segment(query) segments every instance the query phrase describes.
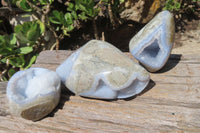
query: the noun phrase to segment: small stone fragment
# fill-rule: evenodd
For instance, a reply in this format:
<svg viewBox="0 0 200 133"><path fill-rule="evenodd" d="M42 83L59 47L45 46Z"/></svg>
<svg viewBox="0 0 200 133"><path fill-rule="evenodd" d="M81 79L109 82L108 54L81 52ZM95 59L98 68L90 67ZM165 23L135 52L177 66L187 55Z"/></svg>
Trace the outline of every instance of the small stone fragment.
<svg viewBox="0 0 200 133"><path fill-rule="evenodd" d="M132 54L141 64L145 66L148 71L153 72L160 70L166 63L168 59L172 49L174 41L175 30L175 26L173 16L169 11L162 11L157 15L142 29L132 38L129 44L129 49Z"/></svg>
<svg viewBox="0 0 200 133"><path fill-rule="evenodd" d="M166 0L126 0L124 3L123 8L120 12L119 14L122 19L134 21L140 23L146 23L150 21L156 13L162 9L165 4Z"/></svg>
<svg viewBox="0 0 200 133"><path fill-rule="evenodd" d="M44 117L50 113L57 105L60 99L60 86L61 82L59 77L56 72L51 71L47 69L41 68L31 68L26 70L20 71L13 75L13 76L8 83L7 90L7 97L9 101L10 112L15 115L18 116L22 117L26 119L35 121L40 119Z"/></svg>
<svg viewBox="0 0 200 133"><path fill-rule="evenodd" d="M150 77L148 72L143 68L125 55L119 50L117 48L106 42L97 40L91 40L86 44L75 52L63 63L58 67L56 71L61 78L62 82L66 85L67 88L76 94L87 97L103 99L108 99L125 98L130 97L139 93L146 87L149 81Z"/></svg>

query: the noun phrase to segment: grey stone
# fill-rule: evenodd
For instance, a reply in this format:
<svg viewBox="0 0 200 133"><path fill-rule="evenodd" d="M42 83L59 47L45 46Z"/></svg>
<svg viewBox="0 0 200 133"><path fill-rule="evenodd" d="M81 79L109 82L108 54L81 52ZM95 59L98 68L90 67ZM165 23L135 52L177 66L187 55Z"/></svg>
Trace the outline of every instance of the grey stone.
<svg viewBox="0 0 200 133"><path fill-rule="evenodd" d="M97 40L91 40L86 44L74 53L64 62L58 67L56 71L61 78L62 82L66 85L67 88L76 94L82 96L96 98L105 99L126 98L137 94L141 92L147 85L149 81L150 77L148 72L142 67L125 55L122 52L112 45L106 42Z"/></svg>

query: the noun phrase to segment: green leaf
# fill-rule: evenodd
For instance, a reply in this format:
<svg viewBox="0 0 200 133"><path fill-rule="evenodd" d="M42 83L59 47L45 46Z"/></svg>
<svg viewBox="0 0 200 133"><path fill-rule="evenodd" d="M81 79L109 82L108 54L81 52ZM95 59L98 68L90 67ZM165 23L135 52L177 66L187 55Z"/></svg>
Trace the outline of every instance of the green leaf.
<svg viewBox="0 0 200 133"><path fill-rule="evenodd" d="M5 58L1 59L2 64L3 63L6 63L6 60L8 59Z"/></svg>
<svg viewBox="0 0 200 133"><path fill-rule="evenodd" d="M31 67L31 66L35 61L38 55L34 55L30 60L28 64L25 68L26 69L30 67Z"/></svg>
<svg viewBox="0 0 200 133"><path fill-rule="evenodd" d="M6 45L6 41L5 36L0 35L0 44L1 48L4 47L8 46Z"/></svg>
<svg viewBox="0 0 200 133"><path fill-rule="evenodd" d="M1 48L0 51L0 55L7 56L11 54L15 54L15 52L13 52L13 49L8 47L4 48Z"/></svg>
<svg viewBox="0 0 200 133"><path fill-rule="evenodd" d="M21 33L17 33L16 36L17 40L21 43L19 44L24 44L31 43L27 38L26 36Z"/></svg>
<svg viewBox="0 0 200 133"><path fill-rule="evenodd" d="M100 10L99 8L95 8L93 12L93 16L94 14L93 18L94 17L97 16Z"/></svg>
<svg viewBox="0 0 200 133"><path fill-rule="evenodd" d="M73 24L73 21L72 17L70 13L66 13L64 17L65 17L65 20L68 25Z"/></svg>
<svg viewBox="0 0 200 133"><path fill-rule="evenodd" d="M15 54L16 53L12 50L16 47L15 43L16 45L16 39L14 35L14 34L9 35L11 36L6 35L2 36L0 34L0 55L2 55L7 56L11 54Z"/></svg>
<svg viewBox="0 0 200 133"><path fill-rule="evenodd" d="M67 28L63 26L62 29L64 35L68 36L70 34L66 33L68 32L68 28Z"/></svg>
<svg viewBox="0 0 200 133"><path fill-rule="evenodd" d="M51 5L53 1L54 3L54 0L49 0L49 2Z"/></svg>
<svg viewBox="0 0 200 133"><path fill-rule="evenodd" d="M167 10L167 7L164 7L163 10Z"/></svg>
<svg viewBox="0 0 200 133"><path fill-rule="evenodd" d="M27 27L26 29L27 25L25 22L23 25L19 25L15 26L14 30L16 34L16 37L19 42L23 44L29 43L29 41L26 36L27 31L28 33L28 29Z"/></svg>
<svg viewBox="0 0 200 133"><path fill-rule="evenodd" d="M4 36L2 35L0 35L0 43L4 41Z"/></svg>
<svg viewBox="0 0 200 133"><path fill-rule="evenodd" d="M68 30L69 32L73 30L74 29L73 25L69 25L68 28Z"/></svg>
<svg viewBox="0 0 200 133"><path fill-rule="evenodd" d="M37 41L37 40L40 36L40 30L38 29L36 30L32 29L28 31L27 34L27 38L30 42L34 42L33 43Z"/></svg>
<svg viewBox="0 0 200 133"><path fill-rule="evenodd" d="M33 49L34 48L30 47L26 46L28 47L23 47L19 48L19 53L22 54L27 54L33 51Z"/></svg>
<svg viewBox="0 0 200 133"><path fill-rule="evenodd" d="M75 9L76 11L79 10L79 7L77 3L76 2Z"/></svg>
<svg viewBox="0 0 200 133"><path fill-rule="evenodd" d="M15 74L15 70L12 68L8 70L8 76L11 77Z"/></svg>
<svg viewBox="0 0 200 133"><path fill-rule="evenodd" d="M15 45L17 41L16 37L16 33L15 35L14 33L10 35L10 43L11 45Z"/></svg>
<svg viewBox="0 0 200 133"><path fill-rule="evenodd" d="M75 9L75 7L73 3L69 2L67 10L70 11L74 11Z"/></svg>
<svg viewBox="0 0 200 133"><path fill-rule="evenodd" d="M79 6L81 1L82 0L75 0L76 5Z"/></svg>
<svg viewBox="0 0 200 133"><path fill-rule="evenodd" d="M16 25L14 28L15 33L19 33L21 31L22 27L21 25Z"/></svg>
<svg viewBox="0 0 200 133"><path fill-rule="evenodd" d="M34 21L26 22L21 25L19 25L15 26L15 30L14 28L15 31L17 40L22 44L32 43L31 44L36 43L34 42L38 40L37 39L41 36L41 34L44 32L45 28L44 24L41 21L37 20L38 21Z"/></svg>
<svg viewBox="0 0 200 133"><path fill-rule="evenodd" d="M45 25L39 20L35 21L39 24L40 32L41 35L45 30Z"/></svg>
<svg viewBox="0 0 200 133"><path fill-rule="evenodd" d="M79 6L80 10L86 12L87 11L86 7L80 4Z"/></svg>
<svg viewBox="0 0 200 133"><path fill-rule="evenodd" d="M23 10L28 12L32 11L32 9L26 1L27 0L20 0L16 2L16 5Z"/></svg>
<svg viewBox="0 0 200 133"><path fill-rule="evenodd" d="M120 4L125 2L125 0L120 0ZM106 2L108 2L108 0L103 0Z"/></svg>
<svg viewBox="0 0 200 133"><path fill-rule="evenodd" d="M78 17L75 11L72 11L71 13L72 17L76 20L78 19Z"/></svg>
<svg viewBox="0 0 200 133"><path fill-rule="evenodd" d="M85 14L85 12L83 12L77 16L82 20L87 20L88 18Z"/></svg>
<svg viewBox="0 0 200 133"><path fill-rule="evenodd" d="M62 21L64 17L63 13L56 10L54 10L50 16L49 18L50 22L54 23L55 24L61 24L64 22Z"/></svg>
<svg viewBox="0 0 200 133"><path fill-rule="evenodd" d="M23 67L25 63L24 57L22 56L18 57L13 57L8 59L10 64L13 66L23 68Z"/></svg>
<svg viewBox="0 0 200 133"><path fill-rule="evenodd" d="M23 15L22 14L22 18L32 17L31 16L33 15L31 13L27 13Z"/></svg>
<svg viewBox="0 0 200 133"><path fill-rule="evenodd" d="M39 0L40 4L42 5L46 5L48 3L47 0Z"/></svg>
<svg viewBox="0 0 200 133"><path fill-rule="evenodd" d="M175 7L176 10L179 10L181 6L181 3L177 3L179 2L175 3L174 7Z"/></svg>
<svg viewBox="0 0 200 133"><path fill-rule="evenodd" d="M91 17L94 17L93 10L94 9L88 9L87 11L87 15Z"/></svg>

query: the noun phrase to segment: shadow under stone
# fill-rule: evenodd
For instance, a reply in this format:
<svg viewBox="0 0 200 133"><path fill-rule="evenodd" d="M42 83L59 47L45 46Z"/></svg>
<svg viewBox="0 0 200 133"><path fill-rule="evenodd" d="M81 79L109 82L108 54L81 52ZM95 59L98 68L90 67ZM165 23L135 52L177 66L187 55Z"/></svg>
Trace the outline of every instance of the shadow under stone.
<svg viewBox="0 0 200 133"><path fill-rule="evenodd" d="M180 62L182 55L183 54L171 54L167 62L163 68L156 72L154 73L163 73L168 71L172 69Z"/></svg>
<svg viewBox="0 0 200 133"><path fill-rule="evenodd" d="M129 101L134 99L138 96L140 96L144 94L153 88L156 84L153 80L150 79L149 83L144 90L140 93L131 97L123 99L126 101Z"/></svg>
<svg viewBox="0 0 200 133"><path fill-rule="evenodd" d="M70 90L66 88L64 84L61 83L61 93L60 100L58 104L52 112L45 117L54 117L55 113L59 110L64 108L62 107L66 104L64 103L70 100L70 96L74 96L75 94L70 91Z"/></svg>

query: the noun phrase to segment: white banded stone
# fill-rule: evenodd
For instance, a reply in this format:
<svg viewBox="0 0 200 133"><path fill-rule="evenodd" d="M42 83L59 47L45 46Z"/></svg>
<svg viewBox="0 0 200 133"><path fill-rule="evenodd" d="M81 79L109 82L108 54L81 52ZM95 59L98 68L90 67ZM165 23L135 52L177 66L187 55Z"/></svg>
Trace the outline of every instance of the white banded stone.
<svg viewBox="0 0 200 133"><path fill-rule="evenodd" d="M97 40L91 40L86 44L75 52L62 63L56 70L62 81L66 86L70 90L76 94L81 96L95 98L104 99L108 99L125 98L130 97L139 93L146 87L149 81L150 77L148 72L142 67L125 55L122 52L112 45L106 42Z"/></svg>
<svg viewBox="0 0 200 133"><path fill-rule="evenodd" d="M163 11L158 14L143 28L132 38L129 44L129 49L132 54L141 64L145 66L148 71L153 72L160 70L166 63L168 59L172 49L174 41L175 30L175 26L173 16L169 11Z"/></svg>
<svg viewBox="0 0 200 133"><path fill-rule="evenodd" d="M10 112L15 115L18 116L22 117L26 119L35 121L40 119L49 114L56 107L59 102L60 98L60 87L61 81L59 77L56 72L51 71L47 69L41 68L30 68L30 69L19 71L15 74L12 77L9 81L7 87L7 97L9 101Z"/></svg>

